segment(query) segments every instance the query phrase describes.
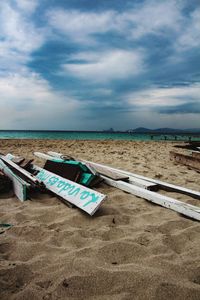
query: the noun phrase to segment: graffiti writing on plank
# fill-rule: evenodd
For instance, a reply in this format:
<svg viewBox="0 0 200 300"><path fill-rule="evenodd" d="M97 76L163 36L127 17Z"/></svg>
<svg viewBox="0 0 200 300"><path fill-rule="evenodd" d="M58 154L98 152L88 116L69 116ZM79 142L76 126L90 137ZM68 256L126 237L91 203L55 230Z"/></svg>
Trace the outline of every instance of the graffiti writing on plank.
<svg viewBox="0 0 200 300"><path fill-rule="evenodd" d="M81 199L79 200L89 200L82 206L84 207L99 200L99 196L92 192L86 190L82 190L81 187L78 186L68 182L66 180L62 180L58 177L54 175L49 174L43 170L37 174L37 178L45 183L49 188L54 187L56 187L57 192L69 195L69 196L78 197Z"/></svg>

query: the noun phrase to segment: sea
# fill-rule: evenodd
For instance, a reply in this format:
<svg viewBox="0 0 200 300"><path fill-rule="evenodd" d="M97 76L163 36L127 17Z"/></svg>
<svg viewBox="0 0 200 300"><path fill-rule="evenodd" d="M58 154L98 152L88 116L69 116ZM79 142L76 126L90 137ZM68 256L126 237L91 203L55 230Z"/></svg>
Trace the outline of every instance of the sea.
<svg viewBox="0 0 200 300"><path fill-rule="evenodd" d="M56 140L54 139L63 140L123 140L148 141L152 140L159 141L200 141L200 133L186 133L188 134L180 133L167 134L165 133L140 133L118 132L91 131L40 131L24 130L26 131L18 130L0 130L0 139L45 139Z"/></svg>

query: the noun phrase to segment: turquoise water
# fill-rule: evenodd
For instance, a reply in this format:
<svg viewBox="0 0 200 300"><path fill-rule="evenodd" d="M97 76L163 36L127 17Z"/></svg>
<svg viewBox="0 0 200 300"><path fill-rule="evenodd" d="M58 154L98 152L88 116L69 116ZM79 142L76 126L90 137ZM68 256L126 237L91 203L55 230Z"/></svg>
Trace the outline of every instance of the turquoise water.
<svg viewBox="0 0 200 300"><path fill-rule="evenodd" d="M165 140L175 141L173 140L187 141L190 139L193 141L200 141L200 135L194 134L186 134L188 135L180 134L173 134L175 135L167 134L141 134L129 133L107 132L94 132L62 131L0 131L0 139L52 139L75 140L135 140L139 141L156 140Z"/></svg>

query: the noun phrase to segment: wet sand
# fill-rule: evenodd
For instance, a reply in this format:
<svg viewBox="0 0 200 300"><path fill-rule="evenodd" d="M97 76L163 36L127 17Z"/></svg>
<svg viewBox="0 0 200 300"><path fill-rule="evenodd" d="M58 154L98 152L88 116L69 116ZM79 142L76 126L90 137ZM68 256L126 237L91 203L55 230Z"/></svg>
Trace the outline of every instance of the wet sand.
<svg viewBox="0 0 200 300"><path fill-rule="evenodd" d="M0 300L27 299L90 299L98 300L167 299L200 299L200 223L185 217L171 210L163 208L102 183L97 190L108 195L107 199L92 218L78 209L70 209L55 196L49 194L33 193L30 200L22 203L11 192L0 196L0 223L9 223L14 225L9 229L0 229ZM169 152L176 149L181 153L187 153L186 150L174 148L174 142L91 141L13 140L0 140L0 152L22 155L28 158L33 158L33 151L53 151L62 152L82 159L86 159L131 171L135 173L183 186L200 191L200 174L184 166L178 165L170 160ZM175 193L167 193L162 191L162 193L191 204L200 206L200 200L194 199L188 196ZM43 161L36 158L35 163L42 165Z"/></svg>

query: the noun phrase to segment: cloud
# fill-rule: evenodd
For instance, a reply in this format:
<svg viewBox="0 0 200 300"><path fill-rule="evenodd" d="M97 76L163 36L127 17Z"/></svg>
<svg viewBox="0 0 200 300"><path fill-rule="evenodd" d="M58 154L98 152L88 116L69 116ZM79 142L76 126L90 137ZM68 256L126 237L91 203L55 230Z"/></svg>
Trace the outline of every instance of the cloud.
<svg viewBox="0 0 200 300"><path fill-rule="evenodd" d="M96 33L104 33L109 31L115 28L115 24L112 23L115 18L116 12L112 11L105 11L101 13L89 12L84 12L77 10L71 10L55 9L48 12L47 17L48 15L49 24L55 29L59 31L63 34L66 35L76 42L85 43L94 41L92 35Z"/></svg>
<svg viewBox="0 0 200 300"><path fill-rule="evenodd" d="M81 103L75 99L62 92L54 91L46 80L45 80L38 75L33 73L25 73L23 74L14 74L0 78L0 92L1 96L0 103L1 108L0 113L0 124L1 128L22 129L30 129L53 128L65 126L70 126L71 114L81 107Z"/></svg>
<svg viewBox="0 0 200 300"><path fill-rule="evenodd" d="M12 5L12 1L4 1L0 3L0 23L1 27L0 38L0 69L9 72L13 70L15 71L20 68L27 64L28 61L30 61L32 52L41 47L45 39L45 36L43 31L35 27L33 23L30 19L30 14L28 17L24 14L24 10L17 8ZM25 1L17 1L18 5L19 4L30 11L33 10L33 4L31 5Z"/></svg>
<svg viewBox="0 0 200 300"><path fill-rule="evenodd" d="M194 10L185 21L185 24L184 29L180 35L178 39L178 43L177 47L179 51L187 50L191 48L198 47L200 46L200 8L198 8Z"/></svg>
<svg viewBox="0 0 200 300"><path fill-rule="evenodd" d="M27 13L33 13L36 9L39 4L39 0L14 0L14 4L15 2L17 6L20 10L22 10Z"/></svg>
<svg viewBox="0 0 200 300"><path fill-rule="evenodd" d="M187 113L194 113L199 112L200 102L200 83L195 83L197 84L192 84L187 86L171 87L164 87L166 88L158 87L150 88L143 91L135 92L137 93L132 93L126 96L126 101L129 105L131 110L131 106L136 110L151 111L155 111L164 113L164 112L168 113L172 112Z"/></svg>
<svg viewBox="0 0 200 300"><path fill-rule="evenodd" d="M182 20L182 16L179 8L176 1L165 1L167 2L160 1L160 2L153 0L149 0L151 1L146 1L138 5L130 11L125 11L122 15L118 17L119 21L123 26L126 30L128 28L131 34L131 39L137 39L149 34L160 35L166 34L167 30L174 31L178 31L180 27L180 21Z"/></svg>
<svg viewBox="0 0 200 300"><path fill-rule="evenodd" d="M175 1L160 2L153 0L149 1L144 1L143 3L137 4L134 8L120 12L120 13L114 10L106 10L102 12L85 12L78 10L65 10L57 8L58 9L50 10L47 15L50 25L60 33L66 35L76 42L83 43L94 42L98 39L94 34L103 34L111 32L115 32L124 36L125 39L137 39L148 34L162 34L168 30L175 31L179 30L180 24L179 24L182 19L180 9Z"/></svg>
<svg viewBox="0 0 200 300"><path fill-rule="evenodd" d="M77 63L68 63L63 65L63 69L65 73L69 73L74 76L82 79L98 83L105 83L108 81L119 79L124 79L131 76L135 76L139 74L144 71L144 58L143 51L136 50L132 51L117 49L113 49L105 52L84 52L71 56L71 60L77 60Z"/></svg>

